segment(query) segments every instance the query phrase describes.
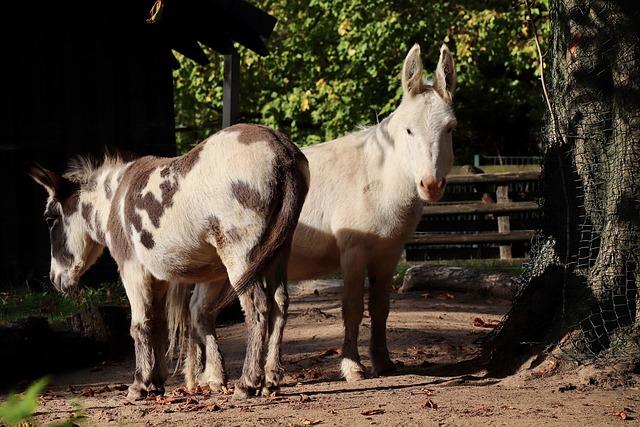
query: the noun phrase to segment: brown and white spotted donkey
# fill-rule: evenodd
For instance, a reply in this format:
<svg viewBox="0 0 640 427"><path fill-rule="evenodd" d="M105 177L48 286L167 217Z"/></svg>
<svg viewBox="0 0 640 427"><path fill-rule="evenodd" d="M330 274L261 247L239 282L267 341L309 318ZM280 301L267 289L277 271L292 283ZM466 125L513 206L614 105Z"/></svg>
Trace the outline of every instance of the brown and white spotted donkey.
<svg viewBox="0 0 640 427"><path fill-rule="evenodd" d="M65 291L76 285L82 275L107 247L115 260L130 303L132 316L131 333L135 343L136 371L127 397L138 400L149 393L162 393L167 375L166 361L167 333L165 300L168 288L196 282L216 287L210 291L219 297L214 304L221 305L239 295L248 331L246 356L242 375L235 387L235 396L242 398L262 387L265 393L278 386L284 373L280 360L280 347L287 309L287 264L292 238L309 185L308 161L298 148L279 132L258 125L236 125L209 137L185 155L173 158L143 157L128 163L112 156L96 167L87 161L80 161L62 176L33 164L28 173L49 192L44 216L50 231L52 260L50 278L58 290ZM235 292L227 292L229 283ZM266 363L264 354L268 342Z"/></svg>
<svg viewBox="0 0 640 427"><path fill-rule="evenodd" d="M442 44L433 82L424 80L419 46L415 45L407 54L402 71L403 98L397 109L379 124L332 141L306 148L302 151L308 158L312 177L309 192L294 236L288 275L291 280L306 280L341 271L344 278L342 308L345 331L342 355L341 371L348 382L365 378L357 347L359 326L363 317L365 278L369 278L369 312L371 319L370 353L374 375L380 375L395 369L387 348L386 325L389 309L389 294L394 271L406 241L414 231L421 214L424 201L438 201L444 193L447 175L453 165L452 131L456 124L452 101L456 78L453 59L447 47ZM205 360L192 346L186 347L185 378L188 386L193 387L196 382L218 385L224 382L224 369L215 336L215 310L211 316L210 301L215 301L208 288L196 286L190 301L190 309L183 309L189 302L189 294L171 293L168 303L171 312L182 310L185 325L190 315L191 329L206 337Z"/></svg>

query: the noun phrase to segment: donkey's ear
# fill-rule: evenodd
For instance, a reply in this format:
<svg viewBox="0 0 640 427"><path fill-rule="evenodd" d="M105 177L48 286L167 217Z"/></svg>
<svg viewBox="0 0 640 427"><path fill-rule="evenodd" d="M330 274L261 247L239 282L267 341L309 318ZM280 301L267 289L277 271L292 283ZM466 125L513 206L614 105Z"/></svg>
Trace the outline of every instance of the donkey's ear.
<svg viewBox="0 0 640 427"><path fill-rule="evenodd" d="M61 185L62 179L59 175L54 172L48 170L34 162L26 165L26 170L28 175L32 177L35 181L41 185L46 189L50 196L54 196L59 190Z"/></svg>
<svg viewBox="0 0 640 427"><path fill-rule="evenodd" d="M434 87L440 96L448 102L452 102L456 81L456 73L453 58L446 44L443 44L440 49L440 56L437 67L435 72Z"/></svg>
<svg viewBox="0 0 640 427"><path fill-rule="evenodd" d="M402 72L402 79L403 95L407 97L417 95L423 92L425 88L422 77L423 65L420 56L420 45L415 44L410 50L405 59Z"/></svg>

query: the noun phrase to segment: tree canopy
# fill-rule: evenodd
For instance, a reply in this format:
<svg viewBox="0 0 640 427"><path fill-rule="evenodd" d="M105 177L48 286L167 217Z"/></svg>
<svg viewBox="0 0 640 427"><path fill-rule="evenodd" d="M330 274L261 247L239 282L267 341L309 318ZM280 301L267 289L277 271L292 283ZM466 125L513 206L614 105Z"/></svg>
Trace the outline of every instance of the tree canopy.
<svg viewBox="0 0 640 427"><path fill-rule="evenodd" d="M539 89L537 57L523 6L516 2L500 0L489 3L477 0L448 1L384 0L335 2L330 0L257 0L253 3L278 18L276 29L269 41L270 55L265 58L241 48L241 115L243 121L258 122L282 129L299 145L309 145L338 137L362 125L372 124L394 110L401 98L400 71L404 57L413 43L420 43L425 69L434 72L440 46L444 41L454 53L458 78L454 104L459 123L455 138L456 154L461 161L469 161L472 153L501 154L529 154L537 151L537 137L543 104ZM174 72L176 120L179 150L183 150L220 127L222 108L222 56L209 51L210 64L201 66L186 58L177 56L182 67ZM547 0L541 0L533 10L534 16L543 32L548 33Z"/></svg>

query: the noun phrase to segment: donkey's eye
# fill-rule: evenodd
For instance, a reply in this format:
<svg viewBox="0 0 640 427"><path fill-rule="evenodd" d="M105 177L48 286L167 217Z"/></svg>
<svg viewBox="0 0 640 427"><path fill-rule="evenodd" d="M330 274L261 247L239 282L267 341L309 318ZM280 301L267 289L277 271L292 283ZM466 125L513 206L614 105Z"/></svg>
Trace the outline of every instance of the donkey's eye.
<svg viewBox="0 0 640 427"><path fill-rule="evenodd" d="M412 131L408 128L406 130L408 135L413 135Z"/></svg>

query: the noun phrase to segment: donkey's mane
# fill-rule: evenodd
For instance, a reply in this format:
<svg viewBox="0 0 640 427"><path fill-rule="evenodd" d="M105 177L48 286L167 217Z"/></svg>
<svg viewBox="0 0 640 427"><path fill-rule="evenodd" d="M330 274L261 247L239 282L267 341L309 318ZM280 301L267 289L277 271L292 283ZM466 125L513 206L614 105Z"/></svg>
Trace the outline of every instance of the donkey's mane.
<svg viewBox="0 0 640 427"><path fill-rule="evenodd" d="M90 155L78 155L70 159L68 163L67 168L62 176L72 182L82 185L88 183L93 175L101 169L115 167L119 166L131 160L135 159L135 156L117 151L106 151L101 158Z"/></svg>

